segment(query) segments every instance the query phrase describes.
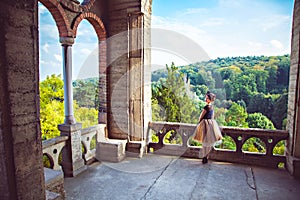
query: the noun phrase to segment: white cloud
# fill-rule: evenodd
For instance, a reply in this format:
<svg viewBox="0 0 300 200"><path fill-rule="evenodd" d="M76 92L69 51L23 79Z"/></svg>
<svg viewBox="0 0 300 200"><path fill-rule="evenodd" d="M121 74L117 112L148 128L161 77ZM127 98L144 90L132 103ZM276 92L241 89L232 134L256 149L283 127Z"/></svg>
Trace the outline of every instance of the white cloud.
<svg viewBox="0 0 300 200"><path fill-rule="evenodd" d="M62 56L57 54L54 54L55 59L60 62L62 62Z"/></svg>
<svg viewBox="0 0 300 200"><path fill-rule="evenodd" d="M200 24L201 27L206 26L217 26L224 25L226 23L226 19L224 18L210 18L204 22Z"/></svg>
<svg viewBox="0 0 300 200"><path fill-rule="evenodd" d="M44 25L40 26L40 34L44 36L47 36L53 39L58 40L59 36L58 29L56 25L54 24L42 24Z"/></svg>
<svg viewBox="0 0 300 200"><path fill-rule="evenodd" d="M90 53L91 54L92 51L86 48L84 48L80 50L82 54L86 55L87 57Z"/></svg>
<svg viewBox="0 0 300 200"><path fill-rule="evenodd" d="M284 48L282 43L280 41L276 40L271 40L270 42L272 46L276 48L276 49L283 50L283 48Z"/></svg>
<svg viewBox="0 0 300 200"><path fill-rule="evenodd" d="M42 46L43 51L47 53L49 52L49 45L50 44L46 43Z"/></svg>
<svg viewBox="0 0 300 200"><path fill-rule="evenodd" d="M204 8L189 8L184 10L179 12L180 17L181 16L188 15L197 14L201 14L209 12L209 10Z"/></svg>
<svg viewBox="0 0 300 200"><path fill-rule="evenodd" d="M281 15L272 15L264 17L258 19L256 18L251 20L255 23L258 23L258 25L264 32L269 30L272 29L280 27L281 25L285 25L290 23L291 21L291 16Z"/></svg>
<svg viewBox="0 0 300 200"><path fill-rule="evenodd" d="M242 2L241 0L237 1L238 0L219 0L219 3L220 7L231 7L229 8L241 6L241 2Z"/></svg>
<svg viewBox="0 0 300 200"><path fill-rule="evenodd" d="M257 48L261 48L263 46L262 43L258 42L255 42L249 41L248 44L250 47Z"/></svg>

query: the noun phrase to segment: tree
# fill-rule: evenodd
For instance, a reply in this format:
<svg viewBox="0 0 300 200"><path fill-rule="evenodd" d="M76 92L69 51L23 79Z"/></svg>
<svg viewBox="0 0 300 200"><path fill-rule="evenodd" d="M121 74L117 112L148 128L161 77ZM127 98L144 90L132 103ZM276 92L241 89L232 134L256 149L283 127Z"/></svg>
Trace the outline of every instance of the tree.
<svg viewBox="0 0 300 200"><path fill-rule="evenodd" d="M64 95L63 86L64 84L61 78L61 75L56 75L54 74L50 76L47 76L45 80L40 83L40 104L41 108L43 108L52 101L56 100L57 101L61 101L61 103L64 99Z"/></svg>
<svg viewBox="0 0 300 200"><path fill-rule="evenodd" d="M64 94L63 87L63 82L60 75L56 76L57 75L46 76L48 77L40 83L40 116L42 137L44 140L59 136L60 134L58 129L58 125L64 123L64 111L63 92ZM98 123L98 111L94 108L89 108L79 107L75 100L73 103L76 121L83 123L83 128L85 128ZM85 85L81 89L83 92L85 89ZM86 88L89 89L89 86Z"/></svg>
<svg viewBox="0 0 300 200"><path fill-rule="evenodd" d="M78 107L78 105L76 104L74 104L75 109L75 113L74 111L76 121L82 123L82 128L85 128L98 124L98 110L97 110L94 108Z"/></svg>
<svg viewBox="0 0 300 200"><path fill-rule="evenodd" d="M225 119L227 127L228 126L244 127L247 128L248 126L246 120L248 116L247 112L246 111L243 107L236 103L233 103L229 110L226 113L226 119Z"/></svg>
<svg viewBox="0 0 300 200"><path fill-rule="evenodd" d="M98 96L99 98L99 88L98 84L99 84L97 77L93 79L77 80L73 82L74 90L73 89L74 93L73 95L74 97L74 101L75 99L79 106L79 107L94 108L98 108L99 101Z"/></svg>
<svg viewBox="0 0 300 200"><path fill-rule="evenodd" d="M165 119L165 121L175 122L179 122L196 123L198 119L199 111L196 106L195 102L188 97L186 90L183 74L179 72L178 68L172 63L170 67L166 66L168 74L165 79L160 79L158 83L152 84L152 106L156 109L152 110L156 112L153 116L158 119ZM166 115L163 117L158 117L157 113L164 114Z"/></svg>
<svg viewBox="0 0 300 200"><path fill-rule="evenodd" d="M40 116L41 126L42 138L43 140L50 139L56 137L60 135L60 131L58 129L58 125L64 123L64 107L63 102L54 100L44 106L40 111Z"/></svg>
<svg viewBox="0 0 300 200"><path fill-rule="evenodd" d="M47 76L45 80L40 83L40 112L41 130L43 139L49 139L60 135L58 128L58 124L62 124L64 121L64 108L63 101L64 99L63 82L60 75L56 75L54 74L50 76Z"/></svg>
<svg viewBox="0 0 300 200"><path fill-rule="evenodd" d="M254 128L269 129L273 130L275 129L273 124L272 121L265 116L261 113L253 113L248 115L247 121L249 128Z"/></svg>
<svg viewBox="0 0 300 200"><path fill-rule="evenodd" d="M272 114L270 119L271 119L274 124L274 126L278 129L284 129L284 120L287 116L287 110L288 98L288 94L286 93L284 94L279 96L279 98L276 98L274 101L274 108L277 108L271 111Z"/></svg>
<svg viewBox="0 0 300 200"><path fill-rule="evenodd" d="M275 65L271 65L271 66L266 67L266 69L268 72L267 88L267 89L269 93L274 93L272 92L276 89L277 85L277 68L279 68Z"/></svg>

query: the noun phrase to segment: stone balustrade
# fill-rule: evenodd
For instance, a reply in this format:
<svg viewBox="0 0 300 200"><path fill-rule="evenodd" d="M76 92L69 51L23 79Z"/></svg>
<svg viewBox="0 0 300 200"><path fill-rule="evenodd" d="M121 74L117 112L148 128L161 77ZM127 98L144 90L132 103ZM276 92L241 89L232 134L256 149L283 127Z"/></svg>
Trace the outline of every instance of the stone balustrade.
<svg viewBox="0 0 300 200"><path fill-rule="evenodd" d="M64 199L65 197L64 182L64 176L61 165L60 164L61 159L60 156L63 149L66 145L66 143L69 138L68 136L59 136L42 142L43 154L44 155L46 155L48 159L50 164L50 168L44 168L45 186L46 191L47 189L47 195L52 194L56 197L58 193L59 194L57 198L60 199L58 198Z"/></svg>
<svg viewBox="0 0 300 200"><path fill-rule="evenodd" d="M68 141L68 136L60 136L47 140L43 141L42 144L43 150L43 154L47 156L49 160L50 164L50 168L56 170L61 170L61 166L59 164L59 156L63 148L66 144L67 139Z"/></svg>
<svg viewBox="0 0 300 200"><path fill-rule="evenodd" d="M277 143L288 138L288 132L283 130L269 130L249 128L223 127L220 127L223 136L231 137L235 144L236 148L235 150L222 149L218 148L214 148L208 157L211 159L222 161L256 165L277 168L279 163L286 163L286 157L282 155L274 155L273 150ZM149 132L148 139L152 134L156 134L158 137L158 142L156 143L149 140L148 142L148 150L156 153L179 156L198 158L202 148L197 146L190 146L190 140L196 127L195 124L160 122L149 122ZM253 137L260 139L264 143L265 153L243 151L242 148L248 139ZM164 138L169 131L173 131L181 137L182 144L164 144Z"/></svg>
<svg viewBox="0 0 300 200"><path fill-rule="evenodd" d="M81 142L83 146L84 150L83 153L83 157L86 163L87 163L90 161L94 160L96 151L96 147L97 139L101 137L97 134L103 134L101 131L100 126L98 125L83 129L81 133Z"/></svg>

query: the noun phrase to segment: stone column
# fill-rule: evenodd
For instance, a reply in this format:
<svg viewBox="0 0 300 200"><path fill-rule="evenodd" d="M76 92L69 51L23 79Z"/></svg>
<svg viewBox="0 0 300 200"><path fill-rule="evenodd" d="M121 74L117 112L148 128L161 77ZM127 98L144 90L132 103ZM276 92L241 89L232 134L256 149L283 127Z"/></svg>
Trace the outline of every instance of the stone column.
<svg viewBox="0 0 300 200"><path fill-rule="evenodd" d="M42 153L42 144L40 124L39 99L39 60L38 51L39 47L38 36L38 8L37 1L1 0L0 13L0 93L0 171L1 176L0 181L0 200L6 200L29 199L46 199L45 190L45 183Z"/></svg>
<svg viewBox="0 0 300 200"><path fill-rule="evenodd" d="M66 146L63 150L62 160L62 166L65 176L69 177L73 177L87 169L82 158L81 145L81 134L82 124L76 123L73 110L73 92L72 87L73 89L72 82L72 46L74 42L74 38L70 37L60 37L60 41L62 44L63 66L64 95L65 122L65 123L58 127L61 132L61 136L68 136L69 138L67 142Z"/></svg>
<svg viewBox="0 0 300 200"><path fill-rule="evenodd" d="M144 139L143 126L144 128L143 119L144 114L143 111L143 85L144 81L143 70L144 65L143 64L143 13L140 12L128 13L129 35L129 89L129 128L130 140L135 141L143 141Z"/></svg>
<svg viewBox="0 0 300 200"><path fill-rule="evenodd" d="M66 145L63 150L62 153L62 166L64 173L65 177L73 177L86 170L87 168L82 158L81 143L81 134L82 124L78 123L74 124L63 124L58 127L61 132L61 136L68 136L69 138Z"/></svg>
<svg viewBox="0 0 300 200"><path fill-rule="evenodd" d="M65 119L65 124L75 124L76 122L74 117L73 108L73 92L72 87L73 89L72 82L72 46L74 42L74 38L70 37L60 37L60 41L62 44L63 67L63 71L64 91L64 99Z"/></svg>
<svg viewBox="0 0 300 200"><path fill-rule="evenodd" d="M291 58L290 73L289 91L288 110L288 118L287 129L289 132L289 137L286 148L287 168L290 173L295 177L300 178L300 86L300 70L299 72L300 66L300 0L295 0L293 17L292 36Z"/></svg>

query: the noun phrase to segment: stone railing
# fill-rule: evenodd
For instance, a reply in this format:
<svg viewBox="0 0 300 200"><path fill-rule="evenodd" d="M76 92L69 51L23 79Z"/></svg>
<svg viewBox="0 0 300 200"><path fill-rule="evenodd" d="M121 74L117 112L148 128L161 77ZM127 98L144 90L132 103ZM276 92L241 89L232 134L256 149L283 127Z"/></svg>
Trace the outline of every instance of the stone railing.
<svg viewBox="0 0 300 200"><path fill-rule="evenodd" d="M101 128L100 125L96 125L91 127L83 129L81 133L81 141L84 149L83 153L83 157L86 163L92 160L94 160L96 152L96 143L99 142L101 137L105 137L104 133L103 133ZM92 144L93 142L93 146Z"/></svg>
<svg viewBox="0 0 300 200"><path fill-rule="evenodd" d="M208 158L220 161L232 162L257 165L277 168L279 163L286 163L286 159L285 156L273 154L273 150L277 143L288 138L288 132L281 130L271 130L229 127L220 127L223 136L231 137L235 144L236 148L235 150L231 150L214 148ZM149 122L149 134L148 139L152 134L156 134L158 137L158 143L148 142L148 151L156 153L179 156L197 158L199 157L199 153L203 148L189 145L191 137L197 125L193 124L178 123L162 122ZM247 152L242 150L243 146L248 139L253 137L260 139L265 145L266 152L264 153ZM166 144L163 142L166 135L169 131L173 131L181 137L182 144Z"/></svg>
<svg viewBox="0 0 300 200"><path fill-rule="evenodd" d="M50 168L56 170L61 170L61 166L59 164L59 156L63 148L66 144L67 139L68 141L68 136L59 136L42 142L43 154L47 156L49 160L50 164Z"/></svg>

